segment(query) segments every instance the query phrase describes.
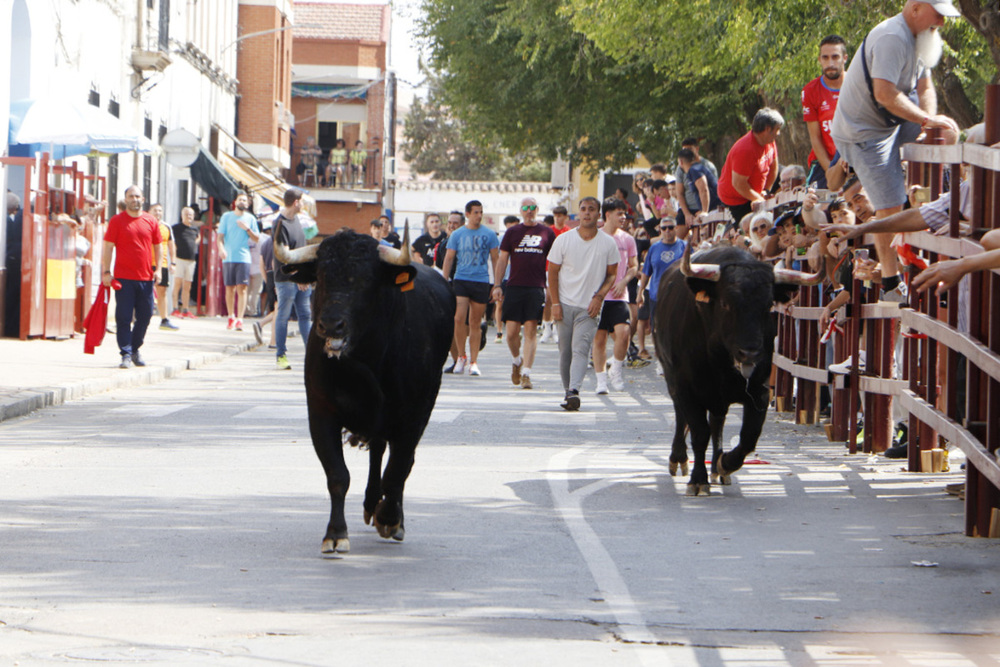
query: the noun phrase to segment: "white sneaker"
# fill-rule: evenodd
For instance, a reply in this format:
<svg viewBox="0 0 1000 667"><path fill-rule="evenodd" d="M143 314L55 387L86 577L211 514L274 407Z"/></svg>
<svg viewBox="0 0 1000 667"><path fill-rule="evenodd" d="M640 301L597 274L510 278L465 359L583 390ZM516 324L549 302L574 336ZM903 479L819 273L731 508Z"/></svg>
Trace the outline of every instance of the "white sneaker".
<svg viewBox="0 0 1000 667"><path fill-rule="evenodd" d="M552 336L552 341L555 345L559 343L559 336L558 329L554 326L553 325Z"/></svg>
<svg viewBox="0 0 1000 667"><path fill-rule="evenodd" d="M625 387L621 371L621 367L619 366L612 365L608 372L608 378L611 389L617 392L624 391Z"/></svg>
<svg viewBox="0 0 1000 667"><path fill-rule="evenodd" d="M453 372L455 375L459 375L463 374L466 368L467 364L467 357L463 356L458 358L457 362L455 364Z"/></svg>
<svg viewBox="0 0 1000 667"><path fill-rule="evenodd" d="M609 393L605 373L596 374L597 383L596 394L599 395L605 395Z"/></svg>
<svg viewBox="0 0 1000 667"><path fill-rule="evenodd" d="M471 363L468 368L468 374L471 376L480 376L481 373L476 363Z"/></svg>
<svg viewBox="0 0 1000 667"><path fill-rule="evenodd" d="M833 364L828 367L828 370L836 374L848 375L851 371L851 367L852 357L849 356L846 360L837 364ZM864 372L866 365L866 352L863 350L859 350L859 372Z"/></svg>
<svg viewBox="0 0 1000 667"><path fill-rule="evenodd" d="M552 342L552 338L553 330L547 323L544 327L544 331L540 339L540 343L548 343Z"/></svg>
<svg viewBox="0 0 1000 667"><path fill-rule="evenodd" d="M907 285L901 281L894 289L887 291L883 291L881 294L880 301L904 304L908 302L908 290Z"/></svg>

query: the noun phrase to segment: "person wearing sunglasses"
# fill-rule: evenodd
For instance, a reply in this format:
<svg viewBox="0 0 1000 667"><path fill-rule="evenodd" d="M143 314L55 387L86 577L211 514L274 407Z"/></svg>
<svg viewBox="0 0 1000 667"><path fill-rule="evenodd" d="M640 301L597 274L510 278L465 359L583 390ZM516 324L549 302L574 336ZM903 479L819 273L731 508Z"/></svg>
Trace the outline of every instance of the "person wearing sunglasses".
<svg viewBox="0 0 1000 667"><path fill-rule="evenodd" d="M648 298L649 304L649 316L652 325L651 329L655 333L655 311L661 279L668 269L683 256L686 246L686 242L677 238L675 221L668 218L662 220L659 227L660 233L659 240L651 245L644 262L639 286L638 301L641 309Z"/></svg>

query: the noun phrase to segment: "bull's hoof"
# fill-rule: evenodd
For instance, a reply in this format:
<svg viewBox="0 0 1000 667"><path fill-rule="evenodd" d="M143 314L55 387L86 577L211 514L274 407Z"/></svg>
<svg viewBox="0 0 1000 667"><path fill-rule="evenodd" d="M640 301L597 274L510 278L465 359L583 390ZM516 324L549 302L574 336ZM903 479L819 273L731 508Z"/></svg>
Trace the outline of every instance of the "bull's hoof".
<svg viewBox="0 0 1000 667"><path fill-rule="evenodd" d="M706 496L711 495L711 488L710 484L704 484L688 483L686 491L686 495L690 497L695 497L700 495L704 495Z"/></svg>
<svg viewBox="0 0 1000 667"><path fill-rule="evenodd" d="M404 537L404 531L401 524L391 525L385 525L380 523L377 517L374 517L374 525L380 536L386 539L393 539L398 541L402 541Z"/></svg>
<svg viewBox="0 0 1000 667"><path fill-rule="evenodd" d="M669 469L671 476L678 476L678 470L680 470L681 476L689 476L689 468L687 460L679 463L672 460L669 463Z"/></svg>
<svg viewBox="0 0 1000 667"><path fill-rule="evenodd" d="M725 470L722 464L723 457L721 455L716 461L712 475L712 477L718 479L717 483L723 485L731 485L731 477L734 471L729 471Z"/></svg>
<svg viewBox="0 0 1000 667"><path fill-rule="evenodd" d="M330 556L339 553L348 553L350 550L350 544L349 539L345 537L346 538L330 539L324 539L321 549L321 554L324 556Z"/></svg>
<svg viewBox="0 0 1000 667"><path fill-rule="evenodd" d="M365 525L371 525L372 520L373 516L372 512L365 510L363 514L364 521Z"/></svg>

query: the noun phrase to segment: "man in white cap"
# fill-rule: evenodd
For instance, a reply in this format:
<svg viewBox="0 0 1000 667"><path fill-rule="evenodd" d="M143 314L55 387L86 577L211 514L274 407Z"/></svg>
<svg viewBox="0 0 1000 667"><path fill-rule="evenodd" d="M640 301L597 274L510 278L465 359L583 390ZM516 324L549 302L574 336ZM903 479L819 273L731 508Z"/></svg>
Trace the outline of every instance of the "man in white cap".
<svg viewBox="0 0 1000 667"><path fill-rule="evenodd" d="M907 0L901 12L879 24L869 32L846 74L831 128L831 135L841 156L857 173L874 206L876 219L880 219L901 211L907 197L899 149L902 144L913 142L924 129L941 128L946 136L946 143L954 143L959 130L954 120L937 112L937 99L930 72L941 58L942 41L937 29L943 25L945 17L959 17L960 13L949 0ZM901 301L905 298L905 286L900 281L895 253L890 247L891 235L876 236L876 247L883 266L883 289L886 300Z"/></svg>

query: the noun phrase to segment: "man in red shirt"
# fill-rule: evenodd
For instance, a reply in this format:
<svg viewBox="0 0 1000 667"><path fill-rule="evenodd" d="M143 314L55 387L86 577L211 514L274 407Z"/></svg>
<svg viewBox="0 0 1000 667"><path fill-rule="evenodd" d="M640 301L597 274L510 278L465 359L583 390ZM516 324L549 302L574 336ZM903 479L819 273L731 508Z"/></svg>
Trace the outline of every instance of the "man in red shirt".
<svg viewBox="0 0 1000 667"><path fill-rule="evenodd" d="M154 217L142 210L144 198L138 186L132 185L124 192L126 210L111 218L104 236L102 263L102 283L110 287L112 279L112 251L115 255L114 278L122 284L116 295L116 334L121 356L120 369L146 365L139 352L153 311L154 281L154 265L159 267L162 257L161 243L162 239L158 223Z"/></svg>
<svg viewBox="0 0 1000 667"><path fill-rule="evenodd" d="M827 188L825 173L837 149L830 134L830 128L836 108L847 60L845 40L837 35L829 35L820 42L819 62L823 74L808 83L802 90L803 119L807 125L812 149L808 159L809 170L808 185L823 189Z"/></svg>
<svg viewBox="0 0 1000 667"><path fill-rule="evenodd" d="M779 111L765 107L755 114L750 131L736 142L729 151L718 184L718 198L728 207L736 224L746 215L763 204L766 192L773 186L778 174L778 159L775 141L785 123Z"/></svg>

